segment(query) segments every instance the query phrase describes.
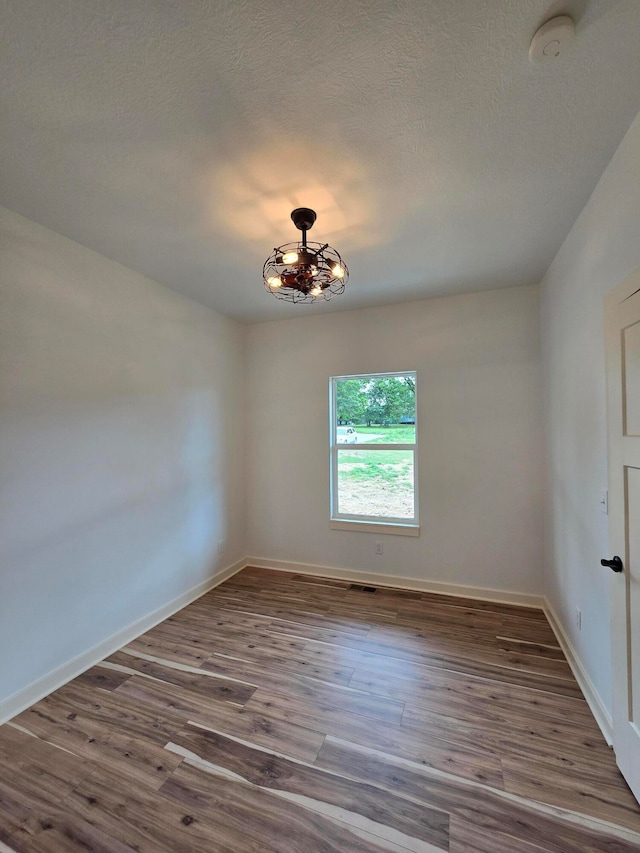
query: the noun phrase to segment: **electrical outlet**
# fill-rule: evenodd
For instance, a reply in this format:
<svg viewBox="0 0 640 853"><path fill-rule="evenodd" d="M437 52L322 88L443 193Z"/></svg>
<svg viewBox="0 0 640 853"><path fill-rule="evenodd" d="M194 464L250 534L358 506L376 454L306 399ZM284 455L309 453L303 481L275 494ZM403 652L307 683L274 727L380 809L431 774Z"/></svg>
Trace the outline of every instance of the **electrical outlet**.
<svg viewBox="0 0 640 853"><path fill-rule="evenodd" d="M379 540L375 542L374 551L375 555L383 555L383 542Z"/></svg>
<svg viewBox="0 0 640 853"><path fill-rule="evenodd" d="M600 511L604 514L608 514L608 490L604 490L601 492L600 505Z"/></svg>
<svg viewBox="0 0 640 853"><path fill-rule="evenodd" d="M581 630L582 614L580 609L576 607L576 613L575 617L576 621L576 626L579 632Z"/></svg>
<svg viewBox="0 0 640 853"><path fill-rule="evenodd" d="M222 555L224 550L224 545L223 541L219 541L217 545L217 549L218 555Z"/></svg>

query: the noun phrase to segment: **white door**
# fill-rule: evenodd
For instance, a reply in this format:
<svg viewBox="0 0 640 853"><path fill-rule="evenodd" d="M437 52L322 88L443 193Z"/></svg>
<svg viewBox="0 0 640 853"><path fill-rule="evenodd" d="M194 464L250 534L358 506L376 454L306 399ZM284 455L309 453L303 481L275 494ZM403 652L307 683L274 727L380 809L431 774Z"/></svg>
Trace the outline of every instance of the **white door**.
<svg viewBox="0 0 640 853"><path fill-rule="evenodd" d="M640 267L605 300L608 405L609 525L611 552L602 563L612 569L613 731L613 737L617 763L635 796L640 802Z"/></svg>

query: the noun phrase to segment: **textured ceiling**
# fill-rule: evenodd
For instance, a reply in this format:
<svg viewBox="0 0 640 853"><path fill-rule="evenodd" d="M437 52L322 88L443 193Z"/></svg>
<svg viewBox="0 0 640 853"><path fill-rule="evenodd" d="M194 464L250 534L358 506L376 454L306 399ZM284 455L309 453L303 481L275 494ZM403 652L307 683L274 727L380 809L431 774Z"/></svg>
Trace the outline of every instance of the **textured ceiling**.
<svg viewBox="0 0 640 853"><path fill-rule="evenodd" d="M640 107L640 1L628 0L384 0L322 0L314 4L277 0L2 0L0 40L0 203L226 314L251 321L539 281ZM261 283L261 264L274 245L296 238L289 212L299 204L316 208L319 217L310 238L334 243L352 270L347 293L326 305L290 306L266 294ZM531 66L527 53L532 34L552 13L570 12L577 21L577 37L569 52L550 66Z"/></svg>

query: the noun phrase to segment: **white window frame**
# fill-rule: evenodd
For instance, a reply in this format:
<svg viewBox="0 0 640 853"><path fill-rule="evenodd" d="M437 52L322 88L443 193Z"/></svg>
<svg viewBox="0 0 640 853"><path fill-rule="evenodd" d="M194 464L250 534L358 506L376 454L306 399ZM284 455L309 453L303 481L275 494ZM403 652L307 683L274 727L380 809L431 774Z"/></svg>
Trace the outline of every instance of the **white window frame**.
<svg viewBox="0 0 640 853"><path fill-rule="evenodd" d="M419 520L418 475L418 406L417 375L415 370L391 372L349 375L331 377L329 382L330 448L330 527L334 529L363 531L410 536L418 536L420 531ZM415 393L415 442L411 444L386 444L358 443L354 445L337 444L337 426L336 391L337 383L344 380L404 377L413 377ZM361 450L386 451L392 449L413 451L413 461L414 515L411 519L383 516L346 514L338 512L338 457L341 450L349 451L354 448Z"/></svg>

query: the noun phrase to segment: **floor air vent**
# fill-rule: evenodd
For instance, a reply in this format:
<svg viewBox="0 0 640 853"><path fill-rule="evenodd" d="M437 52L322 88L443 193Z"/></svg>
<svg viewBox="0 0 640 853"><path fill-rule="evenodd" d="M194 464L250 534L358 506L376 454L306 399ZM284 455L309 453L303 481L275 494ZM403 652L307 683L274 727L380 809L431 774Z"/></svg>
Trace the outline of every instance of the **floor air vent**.
<svg viewBox="0 0 640 853"><path fill-rule="evenodd" d="M357 591L365 592L370 593L374 593L377 591L377 587L358 585L360 584L351 584L349 589Z"/></svg>

